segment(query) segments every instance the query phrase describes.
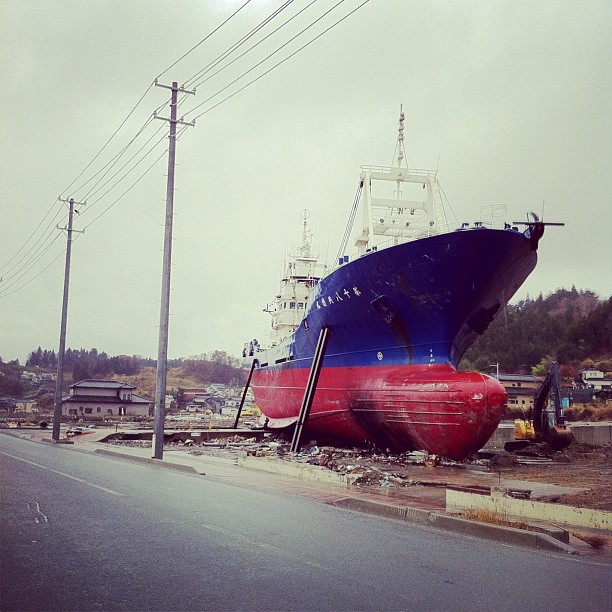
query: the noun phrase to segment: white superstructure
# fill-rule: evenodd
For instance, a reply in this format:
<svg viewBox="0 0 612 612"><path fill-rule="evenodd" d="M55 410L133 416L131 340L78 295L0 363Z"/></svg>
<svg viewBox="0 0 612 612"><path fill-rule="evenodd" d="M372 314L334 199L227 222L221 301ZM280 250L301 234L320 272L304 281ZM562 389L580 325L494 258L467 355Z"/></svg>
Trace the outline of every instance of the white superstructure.
<svg viewBox="0 0 612 612"><path fill-rule="evenodd" d="M309 216L309 210L302 211L303 224L302 241L295 254L288 254L286 270L280 285L280 292L266 309L272 316L272 344L275 345L295 331L302 321L307 306L308 294L312 288L326 273L326 266L318 263L318 257L312 254L312 237L307 227L307 220Z"/></svg>
<svg viewBox="0 0 612 612"><path fill-rule="evenodd" d="M375 235L390 239L384 247L405 242L409 240L448 231L446 217L442 203L436 171L408 168L404 152L404 112L400 110L397 150L397 161L395 167L373 166L361 166L360 183L362 190L362 230L355 243L361 255L369 250L383 245L374 241Z"/></svg>

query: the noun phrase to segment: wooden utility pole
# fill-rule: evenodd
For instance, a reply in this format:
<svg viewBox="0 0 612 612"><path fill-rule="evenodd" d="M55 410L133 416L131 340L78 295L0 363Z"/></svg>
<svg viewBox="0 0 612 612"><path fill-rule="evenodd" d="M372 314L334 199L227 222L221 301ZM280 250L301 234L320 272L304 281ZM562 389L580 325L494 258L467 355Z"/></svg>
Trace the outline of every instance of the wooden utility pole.
<svg viewBox="0 0 612 612"><path fill-rule="evenodd" d="M177 124L194 126L195 122L188 123L177 119L177 100L179 92L192 94L196 93L178 87L178 83L173 81L172 86L162 85L156 82L156 86L171 89L170 118L165 118L156 116L156 118L168 121L170 125L169 136L169 148L165 224L160 317L156 383L154 418L154 430L152 446L152 458L163 459L164 428L167 369L168 335L172 237L173 208L176 139L176 128Z"/></svg>
<svg viewBox="0 0 612 612"><path fill-rule="evenodd" d="M60 332L59 348L57 358L57 374L55 390L52 438L57 443L60 437L60 428L62 413L62 392L64 377L64 360L67 320L68 301L72 237L73 231L73 218L76 205L85 205L85 203L75 202L73 198L67 199L60 198L60 201L67 203L69 206L68 226L60 229L67 231L67 245L66 252L64 281L62 310Z"/></svg>

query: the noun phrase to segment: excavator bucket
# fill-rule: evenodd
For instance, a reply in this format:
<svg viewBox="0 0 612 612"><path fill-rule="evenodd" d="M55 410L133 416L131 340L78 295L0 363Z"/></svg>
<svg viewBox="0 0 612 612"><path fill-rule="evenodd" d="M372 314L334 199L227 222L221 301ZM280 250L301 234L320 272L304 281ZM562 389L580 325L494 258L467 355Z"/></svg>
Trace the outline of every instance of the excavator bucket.
<svg viewBox="0 0 612 612"><path fill-rule="evenodd" d="M554 451L559 451L568 447L574 440L573 436L570 430L564 426L557 426L550 429L546 437L546 441Z"/></svg>

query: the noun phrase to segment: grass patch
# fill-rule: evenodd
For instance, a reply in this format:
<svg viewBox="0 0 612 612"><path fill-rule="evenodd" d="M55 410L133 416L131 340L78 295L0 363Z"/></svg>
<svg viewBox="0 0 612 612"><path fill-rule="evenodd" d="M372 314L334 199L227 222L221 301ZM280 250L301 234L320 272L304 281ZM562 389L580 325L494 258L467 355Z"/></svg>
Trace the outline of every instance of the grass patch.
<svg viewBox="0 0 612 612"><path fill-rule="evenodd" d="M564 415L567 421L582 421L595 422L608 421L612 420L612 405L591 403L589 404L576 404L564 410Z"/></svg>
<svg viewBox="0 0 612 612"><path fill-rule="evenodd" d="M593 534L589 534L581 532L570 531L569 533L576 538L588 544L593 548L597 549L601 549L605 547L607 543L605 538L599 535Z"/></svg>
<svg viewBox="0 0 612 612"><path fill-rule="evenodd" d="M461 513L461 517L470 520L491 524L503 526L508 526L521 529L525 528L526 524L523 522L509 520L509 519L506 513L482 508L476 508L467 510Z"/></svg>

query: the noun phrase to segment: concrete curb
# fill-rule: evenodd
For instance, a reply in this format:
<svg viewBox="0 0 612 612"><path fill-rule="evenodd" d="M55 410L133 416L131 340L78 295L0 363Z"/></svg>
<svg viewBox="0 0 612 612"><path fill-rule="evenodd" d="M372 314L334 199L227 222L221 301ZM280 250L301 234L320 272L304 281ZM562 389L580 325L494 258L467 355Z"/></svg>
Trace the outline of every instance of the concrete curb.
<svg viewBox="0 0 612 612"><path fill-rule="evenodd" d="M149 464L168 469L199 475L205 475L205 472L199 470L194 467L179 463L175 463L153 458L142 457L135 455L102 449L95 449L94 453L115 458L123 459L136 462Z"/></svg>
<svg viewBox="0 0 612 612"><path fill-rule="evenodd" d="M570 546L565 544L546 534L490 524L439 514L424 510L350 497L335 500L333 505L351 510L382 516L424 526L428 526L447 531L519 546L555 551L570 554L578 554L577 550Z"/></svg>
<svg viewBox="0 0 612 612"><path fill-rule="evenodd" d="M324 467L303 463L293 463L281 460L271 457L257 457L247 456L237 458L237 465L244 467L302 479L311 481L336 485L349 486L350 482L350 478L345 475L338 474Z"/></svg>
<svg viewBox="0 0 612 612"><path fill-rule="evenodd" d="M572 554L578 554L577 550L547 534L478 522L440 514L421 509L397 505L354 497L345 497L330 503L338 507L439 529L508 544ZM351 483L349 477L332 472L323 467L306 464L296 464L272 458L252 457L248 456L237 459L237 465L250 468L312 481L349 487ZM193 466L115 451L97 448L92 452L105 456L137 462L192 474L205 475L205 472ZM81 450L70 446L71 450Z"/></svg>

